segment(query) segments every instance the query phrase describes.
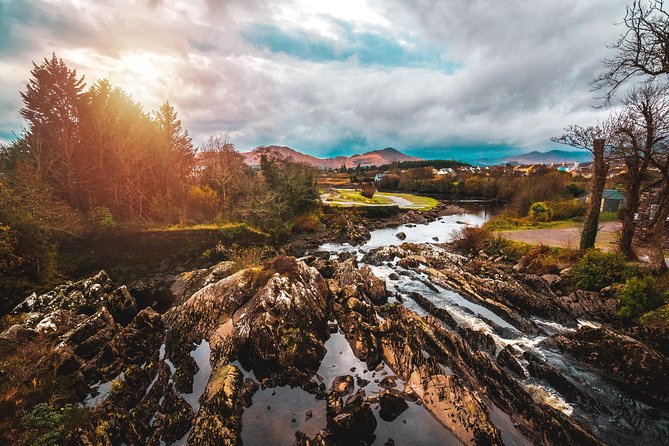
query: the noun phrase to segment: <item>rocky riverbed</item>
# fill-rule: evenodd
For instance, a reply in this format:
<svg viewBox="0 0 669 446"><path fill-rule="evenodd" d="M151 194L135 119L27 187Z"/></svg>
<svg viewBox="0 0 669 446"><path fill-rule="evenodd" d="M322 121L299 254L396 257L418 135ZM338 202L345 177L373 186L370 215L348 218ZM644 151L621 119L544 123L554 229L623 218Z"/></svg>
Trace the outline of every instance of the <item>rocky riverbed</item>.
<svg viewBox="0 0 669 446"><path fill-rule="evenodd" d="M69 444L281 444L292 445L405 444L526 445L669 444L667 376L669 361L652 334L637 335L608 327L617 304L601 293L563 292L558 278L531 275L503 258L473 260L454 253L442 244L457 225L480 223L483 217L474 215L437 216L428 223L373 231L357 244L327 244L300 257L278 256L250 269L228 262L175 276L172 305L164 313L139 305L125 286L115 287L104 271L84 280L64 285L42 295L32 295L14 310L0 336L2 355L21 355L26 346L40 342L56 376L67 382L67 398L86 408L77 430L66 439ZM4 371L5 381L30 386ZM393 237L401 229L407 241Z"/></svg>

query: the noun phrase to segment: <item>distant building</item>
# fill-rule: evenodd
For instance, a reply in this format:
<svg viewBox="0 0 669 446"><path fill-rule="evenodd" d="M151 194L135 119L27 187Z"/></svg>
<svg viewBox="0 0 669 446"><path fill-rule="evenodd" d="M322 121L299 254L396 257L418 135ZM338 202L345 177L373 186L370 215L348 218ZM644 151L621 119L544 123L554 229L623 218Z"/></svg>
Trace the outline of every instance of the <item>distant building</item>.
<svg viewBox="0 0 669 446"><path fill-rule="evenodd" d="M614 189L606 189L603 191L600 209L601 212L617 212L624 207L626 203L626 199L624 195L619 191ZM588 194L580 197L581 202L590 201L592 195Z"/></svg>
<svg viewBox="0 0 669 446"><path fill-rule="evenodd" d="M377 173L374 178L375 183L376 182L379 182L386 174L387 173Z"/></svg>
<svg viewBox="0 0 669 446"><path fill-rule="evenodd" d="M619 191L614 189L606 189L603 193L601 207L601 212L618 212L626 203L626 199L624 195Z"/></svg>

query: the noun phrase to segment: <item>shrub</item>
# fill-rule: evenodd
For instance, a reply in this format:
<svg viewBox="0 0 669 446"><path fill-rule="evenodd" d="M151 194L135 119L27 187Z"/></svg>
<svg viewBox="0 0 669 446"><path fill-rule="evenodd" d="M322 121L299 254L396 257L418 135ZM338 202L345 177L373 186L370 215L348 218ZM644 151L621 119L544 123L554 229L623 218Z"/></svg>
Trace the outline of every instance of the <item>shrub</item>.
<svg viewBox="0 0 669 446"><path fill-rule="evenodd" d="M557 274L560 270L560 260L558 251L554 248L543 245L536 247L532 247L525 256L527 258L528 262L525 270L534 274Z"/></svg>
<svg viewBox="0 0 669 446"><path fill-rule="evenodd" d="M196 221L208 220L215 217L216 215L220 200L217 193L210 187L206 185L204 186L193 185L188 189L187 202L190 217Z"/></svg>
<svg viewBox="0 0 669 446"><path fill-rule="evenodd" d="M489 246L494 237L491 231L485 228L469 226L464 226L463 228L453 231L451 245L457 250L471 254L477 253Z"/></svg>
<svg viewBox="0 0 669 446"><path fill-rule="evenodd" d="M639 321L641 325L645 326L649 326L662 327L669 328L669 303L657 309L649 312L640 317Z"/></svg>
<svg viewBox="0 0 669 446"><path fill-rule="evenodd" d="M317 231L320 226L320 216L315 213L311 212L299 216L294 219L292 228L294 232L298 233L309 232L313 232Z"/></svg>
<svg viewBox="0 0 669 446"><path fill-rule="evenodd" d="M274 271L280 274L287 275L291 275L297 272L298 265L296 259L293 257L281 255L271 259L266 262L264 266L266 270Z"/></svg>
<svg viewBox="0 0 669 446"><path fill-rule="evenodd" d="M375 187L371 185L364 185L361 190L361 192L360 192L362 196L369 199L373 198L374 195L376 191Z"/></svg>
<svg viewBox="0 0 669 446"><path fill-rule="evenodd" d="M91 213L91 217L94 227L101 229L110 229L116 226L116 223L113 217L113 215L110 209L104 206L100 206L92 209Z"/></svg>
<svg viewBox="0 0 669 446"><path fill-rule="evenodd" d="M245 223L227 223L219 226L220 237L223 242L254 242L265 241L269 236L269 235Z"/></svg>
<svg viewBox="0 0 669 446"><path fill-rule="evenodd" d="M243 269L260 265L262 261L272 254L272 250L268 246L240 247L234 244L228 251L228 259L236 263L239 268ZM224 251L227 249L218 245L217 249Z"/></svg>
<svg viewBox="0 0 669 446"><path fill-rule="evenodd" d="M610 285L615 282L620 282L634 273L627 265L625 256L618 252L604 252L596 250L589 250L580 260L574 268L572 272L572 278L577 286L587 290L598 291L605 287Z"/></svg>
<svg viewBox="0 0 669 446"><path fill-rule="evenodd" d="M666 303L669 297L669 292L662 290L659 285L656 278L652 276L644 276L642 277L630 277L622 288L618 294L621 304L619 315L625 318L635 319L653 310L657 309Z"/></svg>
<svg viewBox="0 0 669 446"><path fill-rule="evenodd" d="M584 194L585 194L586 190L584 187L578 184L572 182L572 183L567 184L566 189L569 194L573 197L577 198Z"/></svg>
<svg viewBox="0 0 669 446"><path fill-rule="evenodd" d="M544 202L534 202L530 207L528 215L533 222L547 222L551 220L552 216L552 211L548 205Z"/></svg>
<svg viewBox="0 0 669 446"><path fill-rule="evenodd" d="M552 211L552 220L567 220L582 217L585 210L585 204L580 202L578 199L558 199L550 201L549 206Z"/></svg>
<svg viewBox="0 0 669 446"><path fill-rule="evenodd" d="M71 404L67 404L61 407L55 407L46 403L39 403L32 410L25 415L24 423L30 437L30 444L38 446L56 446L64 443L66 432L73 426L70 426L74 409Z"/></svg>

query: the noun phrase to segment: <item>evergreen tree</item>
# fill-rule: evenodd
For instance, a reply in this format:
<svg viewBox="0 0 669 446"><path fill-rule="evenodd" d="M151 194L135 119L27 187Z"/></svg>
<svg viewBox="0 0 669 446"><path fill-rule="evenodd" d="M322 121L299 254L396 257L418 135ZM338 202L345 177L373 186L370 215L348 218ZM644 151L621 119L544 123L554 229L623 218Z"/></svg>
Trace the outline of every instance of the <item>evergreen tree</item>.
<svg viewBox="0 0 669 446"><path fill-rule="evenodd" d="M25 92L21 93L24 103L21 114L29 123L26 138L30 145L31 160L34 164L39 175L49 181L56 188L56 192L72 204L76 204L75 190L80 180L79 172L80 164L77 152L80 146L80 115L83 102L84 77L78 78L76 70L68 68L63 61L53 54L50 60L45 58L41 65L33 64L32 77L26 86Z"/></svg>

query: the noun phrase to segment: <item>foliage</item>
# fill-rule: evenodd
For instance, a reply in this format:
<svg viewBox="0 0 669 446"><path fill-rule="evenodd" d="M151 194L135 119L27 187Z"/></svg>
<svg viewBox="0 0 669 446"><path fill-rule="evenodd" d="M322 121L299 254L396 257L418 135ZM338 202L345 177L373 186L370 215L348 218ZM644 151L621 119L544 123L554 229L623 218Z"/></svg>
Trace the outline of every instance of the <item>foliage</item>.
<svg viewBox="0 0 669 446"><path fill-rule="evenodd" d="M227 249L221 246L218 248L228 252L228 259L236 264L241 269L243 269L258 266L262 263L262 261L272 255L272 250L266 246L262 246L242 247L234 244L231 248Z"/></svg>
<svg viewBox="0 0 669 446"><path fill-rule="evenodd" d="M618 294L621 304L619 314L621 317L633 319L640 317L646 313L657 309L663 305L669 302L669 292L661 288L656 278L650 275L639 277L631 277L627 279L624 285Z"/></svg>
<svg viewBox="0 0 669 446"><path fill-rule="evenodd" d="M548 205L552 212L552 220L558 221L575 219L580 218L583 216L585 209L585 205L577 199L566 199L558 198L549 202Z"/></svg>
<svg viewBox="0 0 669 446"><path fill-rule="evenodd" d="M572 270L572 278L577 287L589 290L598 291L616 282L621 282L636 272L627 265L627 260L625 256L618 252L604 252L597 250L588 250Z"/></svg>
<svg viewBox="0 0 669 446"><path fill-rule="evenodd" d="M269 235L253 227L246 223L227 223L219 226L220 236L221 240L228 243L242 241L264 241Z"/></svg>
<svg viewBox="0 0 669 446"><path fill-rule="evenodd" d="M309 212L295 218L292 223L293 225L293 232L298 233L311 232L316 232L321 225L321 215L315 212Z"/></svg>
<svg viewBox="0 0 669 446"><path fill-rule="evenodd" d="M99 206L91 209L91 216L93 223L94 227L102 229L110 229L116 226L116 223L113 217L113 215L110 209L103 206Z"/></svg>
<svg viewBox="0 0 669 446"><path fill-rule="evenodd" d="M400 180L400 176L396 174L385 174L380 180L377 184L378 184L379 189L384 190L391 190L395 189L399 186Z"/></svg>
<svg viewBox="0 0 669 446"><path fill-rule="evenodd" d="M457 250L465 253L472 254L478 253L489 245L494 236L489 230L480 227L464 226L464 227L453 232L451 244Z"/></svg>
<svg viewBox="0 0 669 446"><path fill-rule="evenodd" d="M376 189L373 185L369 184L368 184L364 186L363 186L360 192L361 195L366 198L371 199L374 195L376 191Z"/></svg>
<svg viewBox="0 0 669 446"><path fill-rule="evenodd" d="M219 196L210 186L206 185L201 186L197 185L192 185L188 190L187 202L188 216L195 221L206 221L215 217L219 206Z"/></svg>
<svg viewBox="0 0 669 446"><path fill-rule="evenodd" d="M657 309L646 313L640 317L639 321L641 325L646 326L653 326L660 327L669 328L669 303Z"/></svg>
<svg viewBox="0 0 669 446"><path fill-rule="evenodd" d="M530 207L528 215L530 219L534 222L547 222L551 220L552 214L552 209L544 202L534 202Z"/></svg>
<svg viewBox="0 0 669 446"><path fill-rule="evenodd" d="M12 184L0 182L0 226L11 228L4 233L5 247L11 246L13 259L5 268L4 275L9 277L24 274L38 280L49 280L54 273L57 265L57 255L59 242L67 235L81 232L80 217L68 205L54 196L51 188L38 178L34 170L29 166L21 164L16 169L21 174L13 178Z"/></svg>
<svg viewBox="0 0 669 446"><path fill-rule="evenodd" d="M60 407L56 407L46 403L39 403L29 412L24 416L24 424L30 438L30 444L37 446L56 446L64 443L66 433L73 428L73 412L76 410L72 404L67 404Z"/></svg>
<svg viewBox="0 0 669 446"><path fill-rule="evenodd" d="M573 183L575 182L571 182L566 185L566 190L569 194L571 196L575 198L577 198L581 196L586 193L586 189L581 184Z"/></svg>

